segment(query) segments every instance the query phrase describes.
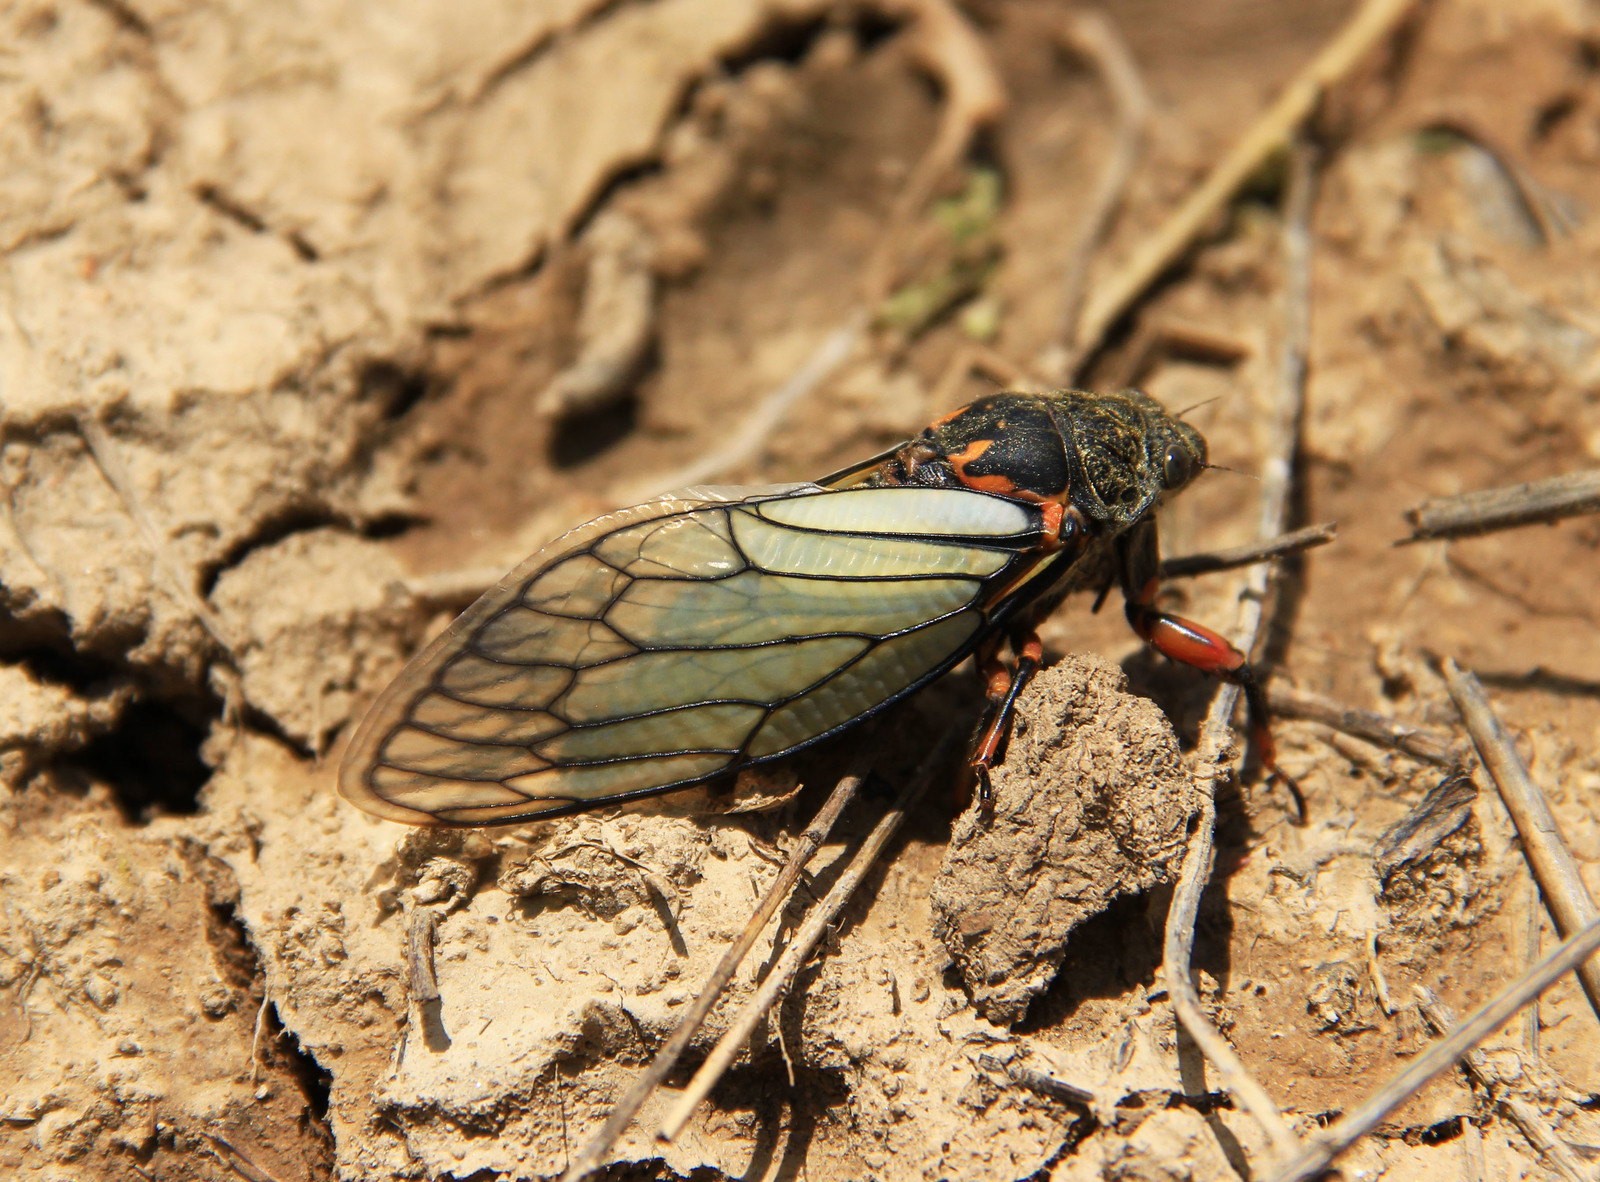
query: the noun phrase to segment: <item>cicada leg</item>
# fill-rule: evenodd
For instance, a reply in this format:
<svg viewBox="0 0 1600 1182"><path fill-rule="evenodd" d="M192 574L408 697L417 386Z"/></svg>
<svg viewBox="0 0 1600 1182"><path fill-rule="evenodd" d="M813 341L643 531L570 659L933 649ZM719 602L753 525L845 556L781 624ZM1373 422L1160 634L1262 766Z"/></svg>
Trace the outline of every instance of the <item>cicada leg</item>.
<svg viewBox="0 0 1600 1182"><path fill-rule="evenodd" d="M1012 645L1017 657L1010 669L999 658L1000 637L986 644L979 654L979 668L985 680L989 706L969 765L979 787L980 814L986 820L992 817L994 804L991 769L1003 752L1017 698L1042 664L1042 643L1036 631L1030 630L1019 642L1013 638Z"/></svg>
<svg viewBox="0 0 1600 1182"><path fill-rule="evenodd" d="M1151 577L1126 604L1126 615L1135 632L1165 656L1239 685L1245 698L1251 733L1262 765L1271 780L1283 782L1295 801L1301 823L1305 820L1305 800L1297 784L1278 766L1276 744L1271 731L1264 693L1245 654L1218 633L1190 620L1160 610L1153 605L1160 588L1159 580Z"/></svg>

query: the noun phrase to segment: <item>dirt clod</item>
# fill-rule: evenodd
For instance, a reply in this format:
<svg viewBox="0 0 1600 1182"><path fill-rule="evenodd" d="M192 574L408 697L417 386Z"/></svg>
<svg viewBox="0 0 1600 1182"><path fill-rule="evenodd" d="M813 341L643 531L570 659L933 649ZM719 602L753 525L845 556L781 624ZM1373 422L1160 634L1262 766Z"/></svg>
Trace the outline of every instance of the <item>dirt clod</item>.
<svg viewBox="0 0 1600 1182"><path fill-rule="evenodd" d="M1011 1024L1021 1019L1031 999L1049 986L1066 954L1070 932L1113 900L1170 880L1183 849L1187 824L1198 806L1170 723L1149 700L1129 694L1123 671L1094 657L1071 656L1037 676L1019 703L1018 718L1003 764L994 772L994 817L986 822L976 804L956 821L946 859L932 888L936 937L943 942L980 1011L996 1023Z"/></svg>

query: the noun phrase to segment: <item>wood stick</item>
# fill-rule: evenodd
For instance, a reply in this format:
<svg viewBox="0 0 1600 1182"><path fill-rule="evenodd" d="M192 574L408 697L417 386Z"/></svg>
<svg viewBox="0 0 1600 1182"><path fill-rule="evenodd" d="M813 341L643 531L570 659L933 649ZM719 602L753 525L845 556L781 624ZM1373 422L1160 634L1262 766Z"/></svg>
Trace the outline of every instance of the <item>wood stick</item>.
<svg viewBox="0 0 1600 1182"><path fill-rule="evenodd" d="M1441 663L1446 686L1464 720L1480 758L1494 782L1517 829L1527 861L1537 881L1558 932L1566 938L1600 919L1600 914L1543 793L1533 781L1510 738L1490 706L1476 677L1447 658ZM1581 968L1577 976L1596 1013L1600 1017L1600 963Z"/></svg>
<svg viewBox="0 0 1600 1182"><path fill-rule="evenodd" d="M911 50L920 64L937 78L943 92L940 123L933 142L912 169L897 196L887 224L863 271L863 301L874 310L897 284L908 233L942 180L962 161L978 131L999 121L1008 103L1004 84L971 20L950 0L879 0L875 6L890 15L905 18L912 24Z"/></svg>
<svg viewBox="0 0 1600 1182"><path fill-rule="evenodd" d="M1192 981L1191 958L1200 901L1214 863L1216 784L1225 776L1224 757L1231 747L1230 720L1241 689L1229 682L1217 693L1202 728L1195 773L1202 803L1198 827L1185 852L1164 931L1163 968L1175 1016L1219 1074L1225 1087L1243 1104L1268 1137L1276 1157L1289 1160L1300 1152L1301 1144L1276 1105L1205 1014ZM1305 353L1308 339L1310 284L1309 222L1315 190L1314 157L1307 147L1294 152L1285 213L1284 241L1286 272L1283 352L1279 368L1272 436L1262 477L1261 537L1280 535L1287 512L1304 402ZM1248 656L1260 631L1270 574L1268 565L1251 567L1239 603L1235 642Z"/></svg>
<svg viewBox="0 0 1600 1182"><path fill-rule="evenodd" d="M570 1162L561 1182L578 1182L597 1168L643 1105L668 1074L708 1016L741 963L784 900L848 803L855 797L867 772L861 767L842 778L806 830L800 836L787 861L735 943L726 952L664 1046L624 1096L617 1102L605 1123Z"/></svg>
<svg viewBox="0 0 1600 1182"><path fill-rule="evenodd" d="M233 1173L247 1182L279 1182L272 1174L257 1165L221 1136L208 1132L203 1132L205 1137L214 1155Z"/></svg>
<svg viewBox="0 0 1600 1182"><path fill-rule="evenodd" d="M1600 919L1569 939L1451 1032L1322 1134L1317 1142L1272 1175L1268 1182L1310 1182L1321 1177L1333 1161L1435 1077L1445 1071L1564 976L1600 951Z"/></svg>
<svg viewBox="0 0 1600 1182"><path fill-rule="evenodd" d="M670 1142L682 1131L695 1110L732 1063L760 1021L765 1017L803 968L835 917L860 885L886 845L958 741L954 732L948 733L907 782L889 811L882 817L822 901L809 913L789 946L754 995L745 1004L662 1123L657 1138Z"/></svg>
<svg viewBox="0 0 1600 1182"><path fill-rule="evenodd" d="M869 314L861 307L848 312L843 323L827 335L792 376L758 400L737 426L725 444L669 473L650 476L644 481L625 488L615 499L620 504L632 504L661 492L696 485L753 460L788 412L822 385L849 357L866 330Z"/></svg>
<svg viewBox="0 0 1600 1182"><path fill-rule="evenodd" d="M1412 534L1394 544L1401 545L1441 538L1461 538L1536 524L1549 524L1569 517L1600 512L1600 469L1590 469L1549 479L1443 497L1428 499L1405 513L1413 528Z"/></svg>
<svg viewBox="0 0 1600 1182"><path fill-rule="evenodd" d="M1200 553L1163 560L1160 570L1162 579L1187 577L1245 567L1286 555L1322 546L1336 540L1338 523L1330 522L1301 529L1230 549Z"/></svg>
<svg viewBox="0 0 1600 1182"><path fill-rule="evenodd" d="M131 478L104 426L91 410L78 415L77 427L97 467L128 513L150 553L156 570L164 577L169 589L233 662L240 646L214 609L203 600L184 575L167 542L144 507Z"/></svg>
<svg viewBox="0 0 1600 1182"><path fill-rule="evenodd" d="M1572 1150L1561 1140L1533 1107L1517 1097L1498 1094L1497 1080L1488 1072L1486 1057L1481 1050L1474 1049L1464 1056L1462 1064L1477 1083L1489 1093L1496 1096L1499 1105L1552 1167L1568 1182L1593 1182L1592 1178L1586 1177ZM1425 1021L1442 1037L1457 1023L1454 1014L1428 988L1418 986L1419 1010ZM1538 1004L1536 999L1527 1006L1531 1010Z"/></svg>
<svg viewBox="0 0 1600 1182"><path fill-rule="evenodd" d="M987 1052L978 1056L979 1067L1003 1075L1016 1084L1041 1094L1064 1100L1093 1110L1097 1100L1095 1093L1059 1078L1051 1072L1034 1067L1013 1058L1008 1061Z"/></svg>
<svg viewBox="0 0 1600 1182"><path fill-rule="evenodd" d="M1325 91L1348 74L1377 45L1392 34L1413 7L1413 0L1368 0L1353 19L1286 87L1279 97L1212 170L1203 183L1155 232L1145 239L1119 271L1097 289L1085 309L1077 339L1085 357L1098 350L1109 330L1167 270L1176 264L1245 183L1315 111Z"/></svg>
<svg viewBox="0 0 1600 1182"><path fill-rule="evenodd" d="M1443 767L1452 767L1464 762L1468 755L1466 748L1453 742L1450 736L1444 733L1402 724L1391 718L1372 712L1351 708L1319 695L1275 684L1267 689L1268 707L1274 716L1316 722L1377 745L1392 748L1421 761Z"/></svg>
<svg viewBox="0 0 1600 1182"><path fill-rule="evenodd" d="M1075 380L1083 352L1079 337L1079 325L1091 262L1114 220L1139 156L1151 105L1135 60L1111 20L1100 11L1071 12L1059 39L1063 46L1087 59L1101 76L1113 100L1115 116L1115 143L1098 179L1068 263L1057 336L1062 352L1050 367L1054 381Z"/></svg>

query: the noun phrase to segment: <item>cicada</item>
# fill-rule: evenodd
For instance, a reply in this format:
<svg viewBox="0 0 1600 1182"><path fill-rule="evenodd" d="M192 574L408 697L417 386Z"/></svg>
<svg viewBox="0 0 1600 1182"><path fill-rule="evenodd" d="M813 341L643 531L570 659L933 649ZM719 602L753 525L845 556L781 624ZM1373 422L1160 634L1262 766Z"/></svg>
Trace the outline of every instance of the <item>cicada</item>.
<svg viewBox="0 0 1600 1182"><path fill-rule="evenodd" d="M1043 657L1035 626L1074 588L1121 585L1131 626L1163 654L1241 683L1258 724L1266 715L1246 658L1216 633L1159 610L1157 508L1207 468L1207 446L1199 432L1141 392L1062 392L988 396L938 419L914 439L814 483L686 489L600 517L550 543L508 574L413 659L373 705L348 744L338 781L344 797L377 816L418 824L476 826L545 818L694 785L792 754L861 721L975 655L987 682L989 715L973 756L981 787L1003 743L1011 704Z"/></svg>

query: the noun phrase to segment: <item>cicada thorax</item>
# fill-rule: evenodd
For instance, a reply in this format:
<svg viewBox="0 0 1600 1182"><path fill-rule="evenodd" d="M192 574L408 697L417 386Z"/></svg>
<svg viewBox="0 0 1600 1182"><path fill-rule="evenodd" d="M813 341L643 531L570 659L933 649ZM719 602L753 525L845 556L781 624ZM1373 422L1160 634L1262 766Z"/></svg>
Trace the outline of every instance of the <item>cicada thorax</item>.
<svg viewBox="0 0 1600 1182"><path fill-rule="evenodd" d="M1012 395L984 398L941 418L924 431L920 443L943 459L955 481L967 488L1030 501L1063 502L1069 495L1073 474L1066 450L1067 443L1046 399Z"/></svg>
<svg viewBox="0 0 1600 1182"><path fill-rule="evenodd" d="M1164 495L1182 487L1205 466L1206 445L1195 429L1170 417L1160 405L1138 390L1102 395L1069 390L1037 394L999 394L982 398L941 418L885 460L871 479L884 483L960 486L1026 501L1060 504L1077 512L1082 528L1100 536L1126 531L1152 513Z"/></svg>

